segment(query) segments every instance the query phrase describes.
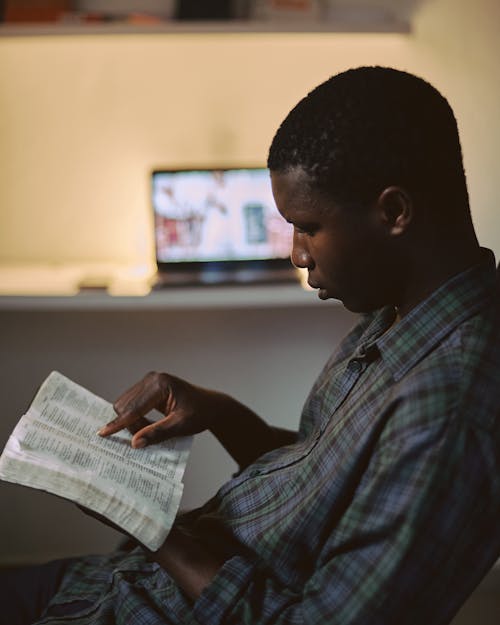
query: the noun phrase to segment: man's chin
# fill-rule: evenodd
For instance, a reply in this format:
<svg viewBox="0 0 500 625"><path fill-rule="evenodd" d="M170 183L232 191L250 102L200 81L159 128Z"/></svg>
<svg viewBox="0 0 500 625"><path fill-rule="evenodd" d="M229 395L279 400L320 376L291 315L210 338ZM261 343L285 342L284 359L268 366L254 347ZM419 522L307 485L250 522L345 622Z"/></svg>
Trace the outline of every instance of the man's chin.
<svg viewBox="0 0 500 625"><path fill-rule="evenodd" d="M343 299L343 298L325 288L319 288L317 291L318 298L323 301L330 299L334 299L340 302L348 311L359 314L371 313L379 307L371 305L366 302L356 301L350 298Z"/></svg>
<svg viewBox="0 0 500 625"><path fill-rule="evenodd" d="M318 288L317 291L317 295L319 299L324 301L329 299L333 299L338 301L340 302L342 301L338 295L334 292L325 288Z"/></svg>

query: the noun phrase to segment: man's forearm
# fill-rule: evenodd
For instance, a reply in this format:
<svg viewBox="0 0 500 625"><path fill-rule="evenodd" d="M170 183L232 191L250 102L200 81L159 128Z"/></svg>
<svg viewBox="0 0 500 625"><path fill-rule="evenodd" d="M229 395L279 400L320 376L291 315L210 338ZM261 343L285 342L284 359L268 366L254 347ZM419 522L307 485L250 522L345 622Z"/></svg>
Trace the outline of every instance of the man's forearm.
<svg viewBox="0 0 500 625"><path fill-rule="evenodd" d="M296 439L296 432L272 427L251 410L230 396L219 393L214 393L214 409L216 417L210 427L211 431L228 452L234 458L242 469L264 453L281 446L293 443Z"/></svg>

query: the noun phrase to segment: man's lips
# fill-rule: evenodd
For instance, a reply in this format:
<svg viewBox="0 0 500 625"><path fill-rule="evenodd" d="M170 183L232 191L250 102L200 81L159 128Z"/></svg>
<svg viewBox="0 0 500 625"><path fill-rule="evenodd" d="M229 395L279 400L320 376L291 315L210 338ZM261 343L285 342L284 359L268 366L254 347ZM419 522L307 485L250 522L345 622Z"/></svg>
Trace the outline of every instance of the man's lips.
<svg viewBox="0 0 500 625"><path fill-rule="evenodd" d="M309 278L308 279L308 285L313 289L318 290L318 297L323 300L329 299L328 298L328 294L327 290L323 288L318 284Z"/></svg>

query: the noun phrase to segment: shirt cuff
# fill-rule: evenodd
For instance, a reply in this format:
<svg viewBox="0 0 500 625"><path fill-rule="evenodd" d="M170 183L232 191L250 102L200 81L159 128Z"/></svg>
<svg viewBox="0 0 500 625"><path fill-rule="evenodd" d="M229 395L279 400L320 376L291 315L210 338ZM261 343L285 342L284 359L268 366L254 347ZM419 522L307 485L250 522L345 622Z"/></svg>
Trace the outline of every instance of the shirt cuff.
<svg viewBox="0 0 500 625"><path fill-rule="evenodd" d="M194 605L193 612L196 620L204 625L220 625L227 611L234 605L249 583L255 569L255 565L239 555L231 558L225 562L211 582L203 591Z"/></svg>

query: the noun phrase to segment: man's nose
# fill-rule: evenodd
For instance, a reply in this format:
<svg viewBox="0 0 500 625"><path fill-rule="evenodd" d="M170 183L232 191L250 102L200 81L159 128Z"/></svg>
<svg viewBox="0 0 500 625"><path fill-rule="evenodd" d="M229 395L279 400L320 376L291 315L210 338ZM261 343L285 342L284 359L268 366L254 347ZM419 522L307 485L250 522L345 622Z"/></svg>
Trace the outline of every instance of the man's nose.
<svg viewBox="0 0 500 625"><path fill-rule="evenodd" d="M313 264L312 258L307 248L302 239L301 234L294 233L293 239L293 243L291 255L291 261L294 266L298 268L311 269Z"/></svg>

